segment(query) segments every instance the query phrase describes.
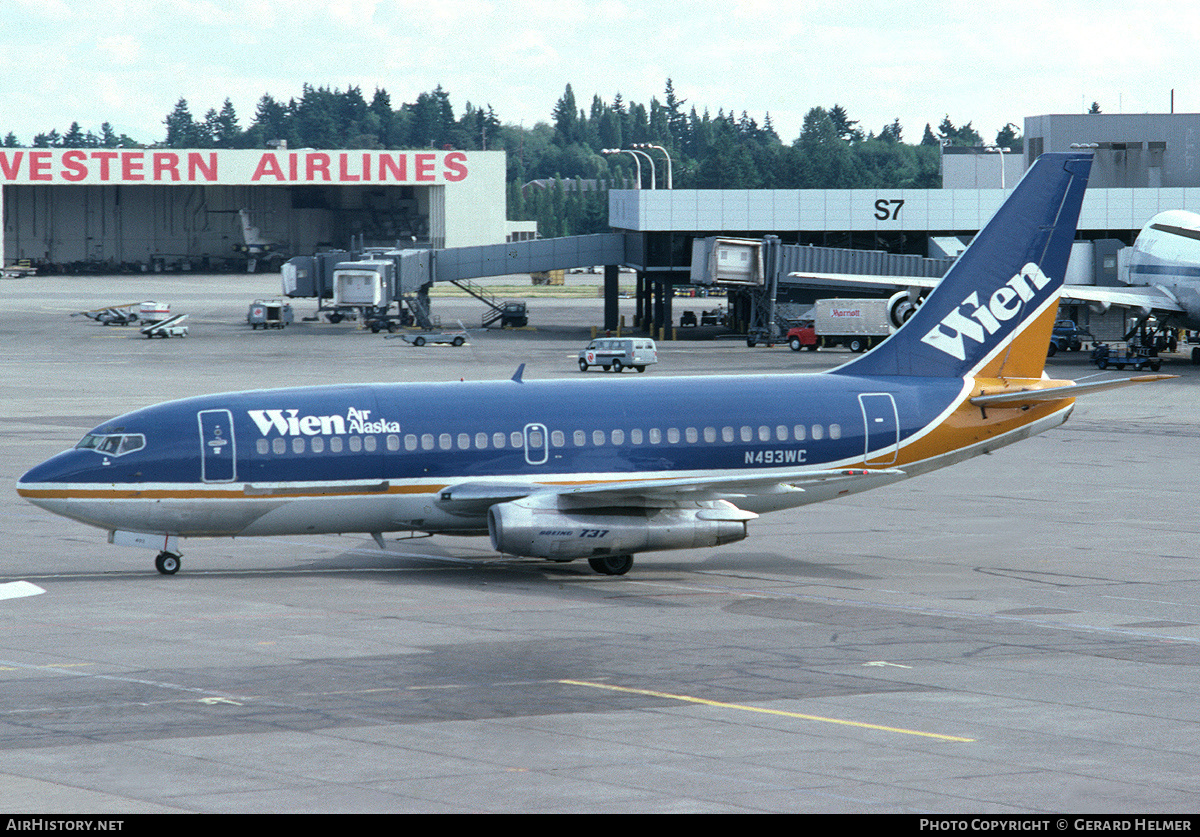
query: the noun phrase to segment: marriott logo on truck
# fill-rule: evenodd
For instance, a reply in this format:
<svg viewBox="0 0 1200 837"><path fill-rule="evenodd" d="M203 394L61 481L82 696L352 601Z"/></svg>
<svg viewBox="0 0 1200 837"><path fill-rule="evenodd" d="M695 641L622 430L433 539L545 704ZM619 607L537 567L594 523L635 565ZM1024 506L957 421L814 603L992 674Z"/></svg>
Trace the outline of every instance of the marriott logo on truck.
<svg viewBox="0 0 1200 837"><path fill-rule="evenodd" d="M966 358L966 340L982 344L988 336L997 332L1003 323L1017 317L1025 303L1032 301L1037 293L1049 283L1050 279L1043 273L1038 265L1030 262L1007 282L998 288L985 303L981 304L978 292L973 292L926 334L921 338L923 342L959 360Z"/></svg>

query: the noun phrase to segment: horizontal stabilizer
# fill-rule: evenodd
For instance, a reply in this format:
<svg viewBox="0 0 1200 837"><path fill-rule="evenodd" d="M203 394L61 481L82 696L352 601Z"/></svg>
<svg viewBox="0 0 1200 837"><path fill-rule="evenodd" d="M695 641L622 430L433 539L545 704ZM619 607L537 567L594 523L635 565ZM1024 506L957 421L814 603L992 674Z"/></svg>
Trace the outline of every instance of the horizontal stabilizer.
<svg viewBox="0 0 1200 837"><path fill-rule="evenodd" d="M1168 379L1178 377L1173 375L1144 375L1121 379L1117 379L1085 384L1073 384L1064 386L1044 388L1034 388L990 394L985 393L969 399L971 404L980 407L996 405L1032 403L1057 400L1130 385Z"/></svg>

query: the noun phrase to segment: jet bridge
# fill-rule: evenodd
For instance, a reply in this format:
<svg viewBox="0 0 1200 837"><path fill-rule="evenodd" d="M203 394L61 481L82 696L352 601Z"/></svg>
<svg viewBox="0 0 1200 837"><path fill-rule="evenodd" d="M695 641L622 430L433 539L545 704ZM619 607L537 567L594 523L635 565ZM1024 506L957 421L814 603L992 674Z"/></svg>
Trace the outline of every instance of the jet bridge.
<svg viewBox="0 0 1200 837"><path fill-rule="evenodd" d="M364 271L376 274L369 296L371 307L385 310L394 303L408 306L419 324L429 324L428 289L436 282L452 282L485 303L495 313L504 304L468 280L493 276L605 265L605 328L617 329L618 267L626 261L625 233L608 233L455 248L334 251L290 259L283 267L283 292L290 297L317 297L319 309L363 306ZM344 304L339 303L338 271L353 274L358 295Z"/></svg>
<svg viewBox="0 0 1200 837"><path fill-rule="evenodd" d="M729 295L731 311L736 321L745 324L748 345L753 346L760 342L771 343L787 332L801 309L807 310L816 300L851 289L856 297L864 295L861 286L829 280L820 284L792 279L792 273L942 277L955 260L951 258L928 258L882 252L782 244L778 237L769 235L761 239L710 237L693 239L690 281L695 285L724 287Z"/></svg>

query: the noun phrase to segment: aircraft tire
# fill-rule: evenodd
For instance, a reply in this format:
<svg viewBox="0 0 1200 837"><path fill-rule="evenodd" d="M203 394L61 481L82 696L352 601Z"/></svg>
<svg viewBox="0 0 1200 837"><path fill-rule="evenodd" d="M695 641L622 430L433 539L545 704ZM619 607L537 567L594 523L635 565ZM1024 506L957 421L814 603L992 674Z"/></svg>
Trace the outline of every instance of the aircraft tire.
<svg viewBox="0 0 1200 837"><path fill-rule="evenodd" d="M633 555L613 555L588 559L589 565L595 572L606 575L624 575L633 567Z"/></svg>
<svg viewBox="0 0 1200 837"><path fill-rule="evenodd" d="M179 571L181 563L180 556L164 551L159 553L155 560L155 565L156 569L160 574L167 575L174 575Z"/></svg>

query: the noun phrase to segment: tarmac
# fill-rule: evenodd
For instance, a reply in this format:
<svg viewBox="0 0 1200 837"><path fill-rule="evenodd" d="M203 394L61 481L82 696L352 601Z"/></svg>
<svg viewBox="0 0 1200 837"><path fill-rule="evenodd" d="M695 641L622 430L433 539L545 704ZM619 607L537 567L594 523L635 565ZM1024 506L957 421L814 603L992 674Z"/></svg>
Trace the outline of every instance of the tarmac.
<svg viewBox="0 0 1200 837"><path fill-rule="evenodd" d="M1177 379L1082 397L1067 425L988 456L847 499L761 517L745 541L713 549L642 554L626 577L597 576L584 562L560 564L500 557L483 538L389 539L383 551L366 535L184 541L181 573L160 577L150 551L108 545L105 533L41 511L10 490L20 475L109 417L155 402L209 392L347 381L504 379L526 362L525 379L580 376L576 355L603 314L601 299L530 300L530 330L479 331L482 306L472 300L436 299L434 313L472 329L468 345L412 347L345 323L304 322L314 303L296 299L296 323L282 330L251 330L244 317L252 299L278 296L277 275L125 276L1 279L0 341L5 395L0 404L0 533L0 671L0 809L36 814L190 812L811 812L1010 815L1185 814L1200 810L1200 574L1194 475L1200 464L1200 372L1179 355L1163 364ZM808 353L713 339L661 342L653 375L821 371L849 358L844 351ZM104 327L73 312L150 298L188 315L189 337L147 340L133 327ZM1108 377L1076 352L1047 361L1051 376L1081 380ZM675 313L711 307L721 300L675 299Z"/></svg>

